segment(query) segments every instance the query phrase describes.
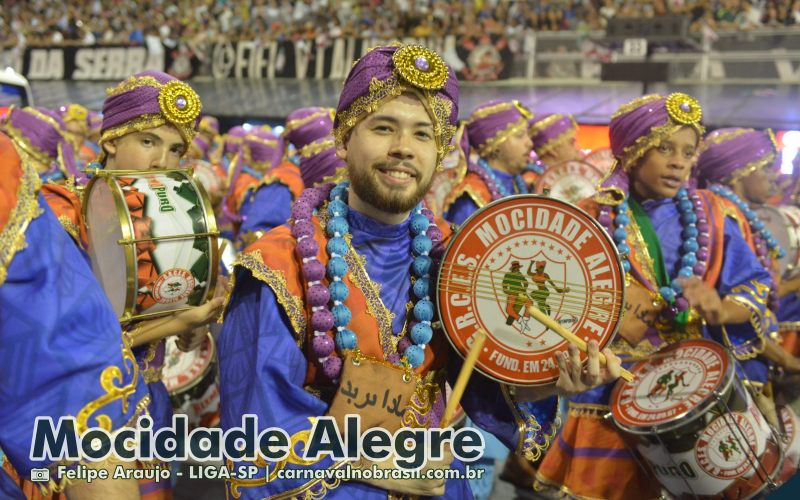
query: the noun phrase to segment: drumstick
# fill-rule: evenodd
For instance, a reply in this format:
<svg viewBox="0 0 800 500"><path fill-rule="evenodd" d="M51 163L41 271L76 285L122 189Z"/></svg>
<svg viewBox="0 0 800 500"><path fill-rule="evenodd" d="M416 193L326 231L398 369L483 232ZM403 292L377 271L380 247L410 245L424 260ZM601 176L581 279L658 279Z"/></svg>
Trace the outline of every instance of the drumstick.
<svg viewBox="0 0 800 500"><path fill-rule="evenodd" d="M465 390L468 381L487 336L486 332L480 327L473 338L473 343L461 369L446 406L446 408L440 423L440 428L445 428L449 425L455 413L456 409Z"/></svg>
<svg viewBox="0 0 800 500"><path fill-rule="evenodd" d="M529 306L527 310L530 315L550 329L577 347L583 352L586 353L588 349L587 343L572 332L562 326L549 316L540 311L536 306ZM622 367L620 376L627 381L632 382L635 377L632 373ZM601 364L605 365L607 361L602 352L598 354Z"/></svg>

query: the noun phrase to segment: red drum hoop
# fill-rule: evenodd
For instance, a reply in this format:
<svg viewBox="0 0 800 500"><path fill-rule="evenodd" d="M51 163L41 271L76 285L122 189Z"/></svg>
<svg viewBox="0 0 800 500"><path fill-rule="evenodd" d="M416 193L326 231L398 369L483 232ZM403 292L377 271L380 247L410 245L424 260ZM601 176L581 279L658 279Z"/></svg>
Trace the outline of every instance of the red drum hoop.
<svg viewBox="0 0 800 500"><path fill-rule="evenodd" d="M533 195L520 195L502 199L488 205L471 216L451 240L442 259L437 286L439 317L451 343L462 356L466 355L478 328L484 328L488 336L475 368L492 379L516 385L541 385L553 383L559 376L554 354L567 349L567 341L526 314L529 305L538 307L584 340L597 340L601 349L612 340L619 327L623 301L624 274L616 247L603 228L585 212L571 204L548 197Z"/></svg>

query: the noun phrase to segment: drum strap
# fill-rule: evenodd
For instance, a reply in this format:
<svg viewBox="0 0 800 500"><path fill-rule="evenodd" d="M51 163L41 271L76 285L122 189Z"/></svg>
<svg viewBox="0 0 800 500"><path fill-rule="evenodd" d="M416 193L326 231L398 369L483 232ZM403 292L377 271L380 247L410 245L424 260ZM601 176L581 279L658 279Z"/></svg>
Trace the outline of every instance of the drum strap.
<svg viewBox="0 0 800 500"><path fill-rule="evenodd" d="M655 231L650 218L640 204L630 196L629 198L629 206L632 214L640 230L643 239L647 247L649 254L653 261L654 274L658 283L656 284L658 288L671 286L671 279L665 264L659 239ZM674 322L680 332L684 331L685 326L688 322L688 311L682 311L675 317Z"/></svg>

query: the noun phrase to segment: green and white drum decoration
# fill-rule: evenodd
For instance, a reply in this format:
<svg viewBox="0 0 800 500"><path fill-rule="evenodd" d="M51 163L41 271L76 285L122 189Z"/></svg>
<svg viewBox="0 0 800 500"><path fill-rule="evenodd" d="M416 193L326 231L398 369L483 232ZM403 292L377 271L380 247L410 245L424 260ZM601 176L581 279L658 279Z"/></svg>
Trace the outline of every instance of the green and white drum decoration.
<svg viewBox="0 0 800 500"><path fill-rule="evenodd" d="M185 170L162 170L157 172L129 171L100 171L87 186L83 210L88 232L89 252L93 269L121 322L164 314L200 305L213 297L219 265L218 233L212 207L202 186Z"/></svg>

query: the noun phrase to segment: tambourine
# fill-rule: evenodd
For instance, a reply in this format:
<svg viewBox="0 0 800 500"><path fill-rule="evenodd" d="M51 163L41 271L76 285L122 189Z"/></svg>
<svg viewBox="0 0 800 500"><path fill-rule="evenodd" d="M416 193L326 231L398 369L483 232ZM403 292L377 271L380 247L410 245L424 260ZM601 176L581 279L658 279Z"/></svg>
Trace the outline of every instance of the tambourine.
<svg viewBox="0 0 800 500"><path fill-rule="evenodd" d="M541 385L554 383L559 372L555 354L568 349L566 340L528 315L528 306L534 306L585 341L596 340L601 349L612 340L619 327L624 297L624 271L615 245L600 224L578 207L553 198L535 195L520 195L505 198L489 204L466 220L445 250L438 277L437 300L440 320L450 342L462 356L466 355L479 328L485 330L488 336L476 363L477 370L496 381L517 385Z"/></svg>
<svg viewBox="0 0 800 500"><path fill-rule="evenodd" d="M576 203L593 195L597 190L597 186L602 182L604 173L591 164L582 160L576 160L557 163L548 167L536 182L536 193L541 194L547 193L551 197L571 203Z"/></svg>

